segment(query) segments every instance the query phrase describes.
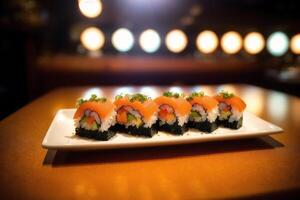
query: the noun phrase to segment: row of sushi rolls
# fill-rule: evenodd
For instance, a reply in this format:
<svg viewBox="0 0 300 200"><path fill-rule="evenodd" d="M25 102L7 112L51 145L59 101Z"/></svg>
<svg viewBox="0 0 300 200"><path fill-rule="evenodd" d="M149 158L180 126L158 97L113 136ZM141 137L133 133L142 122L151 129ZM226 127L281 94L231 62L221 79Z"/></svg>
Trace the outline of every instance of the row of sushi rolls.
<svg viewBox="0 0 300 200"><path fill-rule="evenodd" d="M79 99L76 105L77 109L73 117L75 124L75 134L82 137L99 140L107 141L118 133L123 133L136 136L151 137L159 131L161 131L176 135L182 135L191 128L206 133L211 133L219 127L223 127L233 129L238 129L242 126L243 116L243 112L246 107L245 102L239 97L232 93L222 91L214 96L205 95L203 91L194 92L189 95L181 93L174 93L169 91L163 93L163 95L153 99L143 94L138 93L134 94L122 94L115 96L114 102L104 97L99 97L93 95L88 99Z"/></svg>

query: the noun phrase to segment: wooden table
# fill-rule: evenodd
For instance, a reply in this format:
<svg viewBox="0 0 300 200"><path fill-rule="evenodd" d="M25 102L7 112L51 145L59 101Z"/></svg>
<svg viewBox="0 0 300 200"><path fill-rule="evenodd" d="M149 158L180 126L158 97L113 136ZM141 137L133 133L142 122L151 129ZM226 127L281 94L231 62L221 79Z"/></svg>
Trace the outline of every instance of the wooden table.
<svg viewBox="0 0 300 200"><path fill-rule="evenodd" d="M223 85L216 87L203 85L202 89L211 94L223 88L235 92L246 100L248 105L247 109L266 120L276 124L285 130L283 134L258 138L230 141L204 143L188 145L117 150L74 152L50 151L41 148L41 143L52 120L58 109L74 107L75 100L79 97L93 93L105 95L110 97L119 92L133 91L145 91L152 96L168 88L150 87L140 87L62 88L55 90L30 103L0 122L0 199L146 199L184 199L217 198L284 197L294 195L299 195L300 185L300 99L283 93L245 85ZM199 87L182 87L187 92ZM180 89L175 87L174 91Z"/></svg>

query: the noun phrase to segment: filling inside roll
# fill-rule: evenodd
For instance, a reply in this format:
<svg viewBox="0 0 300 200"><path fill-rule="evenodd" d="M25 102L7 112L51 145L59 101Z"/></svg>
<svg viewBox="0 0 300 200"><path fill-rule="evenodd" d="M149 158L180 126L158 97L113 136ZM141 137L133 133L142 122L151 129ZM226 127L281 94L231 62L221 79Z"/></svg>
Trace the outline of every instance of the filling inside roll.
<svg viewBox="0 0 300 200"><path fill-rule="evenodd" d="M193 104L190 116L189 115L189 119L190 121L199 122L203 122L207 121L211 123L215 121L218 115L218 108L213 109L210 111L208 111L200 105L196 103L197 104Z"/></svg>
<svg viewBox="0 0 300 200"><path fill-rule="evenodd" d="M174 108L169 105L165 104L164 104L159 107L159 112L158 117L160 121L159 122L160 125L166 124L173 125L177 120L177 122L179 126L183 126L188 120L188 115L186 115L180 116L174 109Z"/></svg>
<svg viewBox="0 0 300 200"><path fill-rule="evenodd" d="M127 128L130 126L140 127L143 126L146 128L147 128L151 127L156 120L157 119L156 115L153 115L150 119L146 120L143 117L139 111L130 106L123 106L117 110L117 120L119 124L125 125L126 129Z"/></svg>
<svg viewBox="0 0 300 200"><path fill-rule="evenodd" d="M228 120L230 122L239 121L242 116L243 112L241 112L235 108L228 104L224 102L220 102L219 105L219 120L224 121L224 120Z"/></svg>
<svg viewBox="0 0 300 200"><path fill-rule="evenodd" d="M102 132L106 131L112 126L116 123L115 116L116 115L115 111L110 112L102 121L98 113L90 109L86 109L84 112L84 114L79 120L78 118L76 122L75 120L75 126L78 128L83 128L87 130L90 130Z"/></svg>

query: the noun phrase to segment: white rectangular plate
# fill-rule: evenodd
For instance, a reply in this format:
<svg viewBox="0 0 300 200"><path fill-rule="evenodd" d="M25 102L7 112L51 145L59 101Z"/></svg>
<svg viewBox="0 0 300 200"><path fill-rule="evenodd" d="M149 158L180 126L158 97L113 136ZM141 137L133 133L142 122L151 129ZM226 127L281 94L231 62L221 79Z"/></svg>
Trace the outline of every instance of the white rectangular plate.
<svg viewBox="0 0 300 200"><path fill-rule="evenodd" d="M210 134L197 131L190 130L183 135L177 136L161 132L160 132L151 138L147 138L132 136L124 134L118 134L108 141L98 141L79 137L74 135L74 124L72 118L76 109L60 109L57 113L49 128L45 137L42 143L42 147L49 149L66 149L71 150L86 149L110 149L121 148L155 146L167 145L182 144L202 142L233 139L254 137L282 132L284 130L279 127L263 120L248 112L244 112L243 119L243 126L237 130L233 130L225 128L219 128Z"/></svg>

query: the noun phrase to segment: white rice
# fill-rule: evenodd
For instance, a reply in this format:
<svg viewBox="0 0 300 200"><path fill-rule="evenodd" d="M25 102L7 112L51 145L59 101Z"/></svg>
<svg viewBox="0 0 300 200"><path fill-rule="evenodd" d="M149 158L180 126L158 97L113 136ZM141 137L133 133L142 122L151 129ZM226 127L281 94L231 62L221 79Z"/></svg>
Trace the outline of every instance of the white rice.
<svg viewBox="0 0 300 200"><path fill-rule="evenodd" d="M208 116L207 117L208 121L212 123L213 122L215 121L219 114L219 110L217 106L215 107L217 108L212 109L209 113L208 111Z"/></svg>
<svg viewBox="0 0 300 200"><path fill-rule="evenodd" d="M145 128L149 128L156 122L157 118L157 112L154 113L149 120L145 120L141 114L136 110L130 106L124 106L123 108L129 113L133 115L137 118L141 119L143 121L144 125ZM125 124L126 128L128 128L130 126L135 126L134 122L130 122Z"/></svg>
<svg viewBox="0 0 300 200"><path fill-rule="evenodd" d="M152 116L151 117L148 121L144 121L145 124L144 125L145 128L149 128L156 122L158 117L157 116L157 112L154 112L156 113Z"/></svg>
<svg viewBox="0 0 300 200"><path fill-rule="evenodd" d="M175 115L176 115L178 121L178 125L181 126L182 126L186 123L187 123L189 118L189 114L181 116L175 111Z"/></svg>
<svg viewBox="0 0 300 200"><path fill-rule="evenodd" d="M219 119L222 120L227 120L227 118L229 122L232 122L237 121L242 117L243 113L244 112L240 112L235 108L231 106L230 107L231 109L229 111L229 116L224 116L221 114L223 109L229 106L225 103L223 102L219 104Z"/></svg>
<svg viewBox="0 0 300 200"><path fill-rule="evenodd" d="M102 131L107 131L111 126L115 125L116 121L116 113L114 109L110 114L109 114L103 119L101 119L101 123L102 121L100 128L99 126L99 131L104 132Z"/></svg>
<svg viewBox="0 0 300 200"><path fill-rule="evenodd" d="M192 107L193 112L194 111L196 111L201 115L201 119L197 120L194 121L199 122L203 122L207 120L211 123L215 121L218 116L219 112L219 110L217 106L209 112L208 112L203 108L204 107L198 104L194 104Z"/></svg>
<svg viewBox="0 0 300 200"><path fill-rule="evenodd" d="M242 117L243 113L244 112L239 112L238 110L233 107L232 106L231 113L232 113L229 119L229 122L237 121Z"/></svg>
<svg viewBox="0 0 300 200"><path fill-rule="evenodd" d="M80 127L80 123L78 122L80 122L80 118L76 119L74 119L74 125L77 129L78 128Z"/></svg>

